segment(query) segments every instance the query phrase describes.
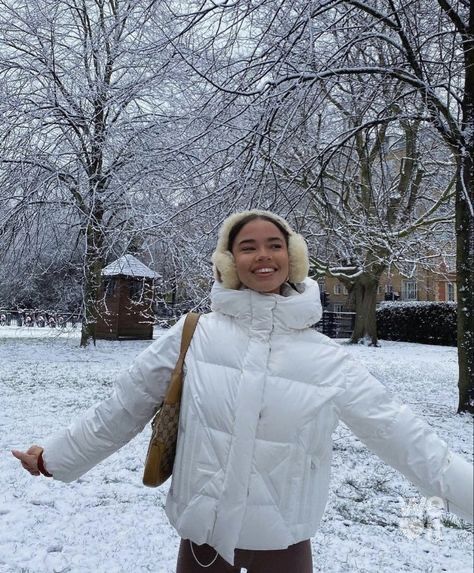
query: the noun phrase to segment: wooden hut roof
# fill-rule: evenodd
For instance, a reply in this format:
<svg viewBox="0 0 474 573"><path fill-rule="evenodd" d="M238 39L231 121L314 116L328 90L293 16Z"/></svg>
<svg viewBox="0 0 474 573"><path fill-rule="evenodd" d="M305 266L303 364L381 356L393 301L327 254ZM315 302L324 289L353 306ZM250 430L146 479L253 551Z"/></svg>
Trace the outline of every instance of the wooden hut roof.
<svg viewBox="0 0 474 573"><path fill-rule="evenodd" d="M151 278L156 279L160 277L159 273L153 271L131 254L126 254L103 268L102 272L102 276L122 276L140 278Z"/></svg>

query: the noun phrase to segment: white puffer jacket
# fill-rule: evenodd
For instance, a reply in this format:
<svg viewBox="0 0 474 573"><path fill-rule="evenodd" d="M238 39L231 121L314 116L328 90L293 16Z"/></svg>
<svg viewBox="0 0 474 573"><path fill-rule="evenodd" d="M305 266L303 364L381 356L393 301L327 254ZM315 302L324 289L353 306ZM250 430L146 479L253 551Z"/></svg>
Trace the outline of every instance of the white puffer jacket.
<svg viewBox="0 0 474 573"><path fill-rule="evenodd" d="M212 293L212 313L202 316L188 352L175 468L166 507L167 515L181 537L212 545L228 562L233 563L235 549L279 549L313 536L325 508L328 493L333 431L342 419L368 447L427 494L440 496L449 502L449 509L472 521L473 467L447 447L424 422L414 416L411 410L389 395L388 391L338 345L309 327L321 318L318 284L307 278L300 295L288 288L287 296L260 294L250 290L229 290L215 283ZM155 405L160 402L178 355L183 319L139 356L128 372L121 377L112 396L45 445L44 462L56 479L71 482L133 437L151 418Z"/></svg>

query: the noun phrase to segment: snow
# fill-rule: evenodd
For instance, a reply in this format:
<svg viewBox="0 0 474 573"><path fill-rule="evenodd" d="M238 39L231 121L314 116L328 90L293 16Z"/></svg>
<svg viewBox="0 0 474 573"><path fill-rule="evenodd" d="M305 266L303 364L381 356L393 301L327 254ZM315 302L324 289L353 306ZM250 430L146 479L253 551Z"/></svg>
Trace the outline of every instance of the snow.
<svg viewBox="0 0 474 573"><path fill-rule="evenodd" d="M75 483L67 484L30 476L9 453L12 448L24 449L65 425L87 407L108 395L116 375L150 342L145 341L99 342L95 348L79 349L79 332L55 329L0 327L0 476L0 573L107 572L174 572L179 539L167 521L163 508L168 484L158 489L145 488L140 482L149 433L149 429ZM425 527L415 514L422 507L423 499L403 477L375 457L343 425L336 431L332 482L328 507L320 529L312 540L315 572L447 572L466 573L472 571L472 527L453 516L445 515L441 528ZM347 349L365 363L374 374L426 419L454 450L472 460L472 418L468 415L456 416L457 386L456 348L381 341L381 349L349 344Z"/></svg>
<svg viewBox="0 0 474 573"><path fill-rule="evenodd" d="M103 268L102 273L103 276L116 276L121 275L129 277L142 278L159 278L160 275L150 269L135 257L130 254L126 254Z"/></svg>
<svg viewBox="0 0 474 573"><path fill-rule="evenodd" d="M382 301L379 303L379 307L391 307L395 308L400 307L426 307L432 305L437 306L441 304L446 305L449 307L456 308L458 303L451 301L402 301Z"/></svg>

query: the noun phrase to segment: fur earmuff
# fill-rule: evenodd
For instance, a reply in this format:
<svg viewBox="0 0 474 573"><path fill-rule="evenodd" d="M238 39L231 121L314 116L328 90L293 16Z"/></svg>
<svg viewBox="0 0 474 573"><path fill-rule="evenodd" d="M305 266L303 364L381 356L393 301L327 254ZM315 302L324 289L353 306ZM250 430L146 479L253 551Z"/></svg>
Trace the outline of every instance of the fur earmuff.
<svg viewBox="0 0 474 573"><path fill-rule="evenodd" d="M239 289L241 285L236 268L233 255L228 249L229 237L231 230L243 219L250 215L262 216L274 220L287 230L289 235L288 244L289 266L289 282L294 283L302 283L308 275L309 267L309 262L307 245L305 239L300 235L294 232L290 226L283 218L269 211L257 210L251 210L232 214L223 223L219 231L217 245L212 257L214 276L225 288L234 289Z"/></svg>

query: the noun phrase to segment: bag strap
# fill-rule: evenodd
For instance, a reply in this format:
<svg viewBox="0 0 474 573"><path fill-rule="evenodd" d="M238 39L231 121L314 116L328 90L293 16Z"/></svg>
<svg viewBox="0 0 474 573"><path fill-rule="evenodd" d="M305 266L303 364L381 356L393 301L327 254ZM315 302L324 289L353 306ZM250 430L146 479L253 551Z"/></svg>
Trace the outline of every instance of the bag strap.
<svg viewBox="0 0 474 573"><path fill-rule="evenodd" d="M181 398L183 379L183 369L185 357L190 344L198 322L201 315L198 313L191 312L186 315L181 338L181 342L180 353L174 369L173 370L170 383L165 394L164 403L169 404L175 404L179 402Z"/></svg>

